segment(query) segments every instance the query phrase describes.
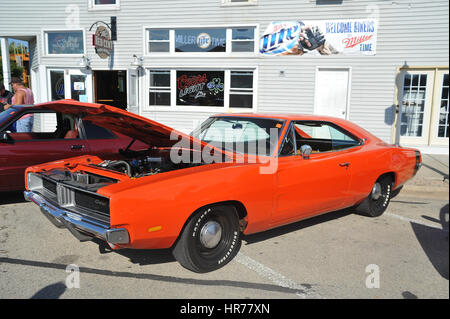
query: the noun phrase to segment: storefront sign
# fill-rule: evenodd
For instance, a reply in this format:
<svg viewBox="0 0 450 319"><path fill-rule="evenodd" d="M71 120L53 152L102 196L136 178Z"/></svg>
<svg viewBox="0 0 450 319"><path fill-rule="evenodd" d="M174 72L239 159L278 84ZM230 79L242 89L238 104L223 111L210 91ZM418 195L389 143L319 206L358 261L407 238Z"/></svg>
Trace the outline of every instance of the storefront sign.
<svg viewBox="0 0 450 319"><path fill-rule="evenodd" d="M224 71L177 71L177 105L211 106L224 106Z"/></svg>
<svg viewBox="0 0 450 319"><path fill-rule="evenodd" d="M264 55L301 55L305 54L326 55L376 55L376 50L378 22L376 19L351 19L349 20L331 20L309 21L288 21L272 22L265 31L263 36L260 41L260 53Z"/></svg>
<svg viewBox="0 0 450 319"><path fill-rule="evenodd" d="M84 52L83 31L70 31L60 32L51 32L46 32L47 38L47 46L48 54L83 54Z"/></svg>
<svg viewBox="0 0 450 319"><path fill-rule="evenodd" d="M226 29L175 29L175 52L226 52Z"/></svg>
<svg viewBox="0 0 450 319"><path fill-rule="evenodd" d="M108 58L113 50L113 42L111 39L111 37L109 29L103 26L99 26L96 30L95 34L93 36L93 44L95 47L96 52L99 56L100 58L104 59Z"/></svg>

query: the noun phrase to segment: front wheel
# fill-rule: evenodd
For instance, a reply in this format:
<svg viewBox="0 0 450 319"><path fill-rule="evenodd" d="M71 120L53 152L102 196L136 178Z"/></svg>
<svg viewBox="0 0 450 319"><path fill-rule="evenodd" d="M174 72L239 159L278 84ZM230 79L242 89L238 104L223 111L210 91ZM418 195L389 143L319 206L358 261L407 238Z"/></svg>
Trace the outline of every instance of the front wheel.
<svg viewBox="0 0 450 319"><path fill-rule="evenodd" d="M386 210L389 204L391 197L393 184L392 180L389 176L385 176L379 178L375 183L368 197L360 204L356 206L356 211L367 216L372 217L377 217L382 215Z"/></svg>
<svg viewBox="0 0 450 319"><path fill-rule="evenodd" d="M194 272L203 273L216 270L224 266L235 257L239 250L241 245L239 218L236 209L232 206L215 206L202 209L195 214L186 225L182 232L180 237L173 250L173 254L176 260L184 267Z"/></svg>

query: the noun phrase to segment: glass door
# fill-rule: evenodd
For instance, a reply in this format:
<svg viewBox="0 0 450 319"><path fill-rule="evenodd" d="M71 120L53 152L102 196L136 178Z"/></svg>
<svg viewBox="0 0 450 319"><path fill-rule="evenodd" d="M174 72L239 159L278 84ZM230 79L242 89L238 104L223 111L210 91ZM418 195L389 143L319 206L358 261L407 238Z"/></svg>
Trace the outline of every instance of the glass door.
<svg viewBox="0 0 450 319"><path fill-rule="evenodd" d="M92 77L91 72L85 72L75 69L48 69L48 80L49 86L48 88L49 100L54 101L64 99L73 99L82 102L92 102Z"/></svg>
<svg viewBox="0 0 450 319"><path fill-rule="evenodd" d="M433 113L432 116L431 134L430 143L434 145L449 145L449 74L448 70L441 70L437 71L436 78Z"/></svg>
<svg viewBox="0 0 450 319"><path fill-rule="evenodd" d="M429 139L430 120L432 107L434 78L434 71L422 70L402 70L402 84L400 92L400 121L399 125L400 133L400 145L428 145Z"/></svg>

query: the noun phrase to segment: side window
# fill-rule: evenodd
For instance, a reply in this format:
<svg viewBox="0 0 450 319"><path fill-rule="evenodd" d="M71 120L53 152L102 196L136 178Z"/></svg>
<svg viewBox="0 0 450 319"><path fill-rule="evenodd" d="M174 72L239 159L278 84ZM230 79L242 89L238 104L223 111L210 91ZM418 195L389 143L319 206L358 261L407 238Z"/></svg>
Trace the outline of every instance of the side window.
<svg viewBox="0 0 450 319"><path fill-rule="evenodd" d="M23 114L5 130L10 133L11 138L16 141L46 140L65 139L75 139L79 138L77 126L75 124L75 120L70 116L63 115L53 112L32 112Z"/></svg>
<svg viewBox="0 0 450 319"><path fill-rule="evenodd" d="M57 128L57 117L56 113L34 112L24 114L8 127L7 130L13 134L24 133L31 133L27 135L31 138L33 136L38 136L37 134L42 137L51 137L55 132Z"/></svg>
<svg viewBox="0 0 450 319"><path fill-rule="evenodd" d="M295 132L297 149L300 149L302 145L308 145L312 147L314 153L335 151L359 145L360 141L354 136L340 127L329 122L311 121L297 121L294 126Z"/></svg>
<svg viewBox="0 0 450 319"><path fill-rule="evenodd" d="M285 138L284 139L283 144L280 151L280 156L285 156L294 155L295 153L295 140L292 128L286 134Z"/></svg>
<svg viewBox="0 0 450 319"><path fill-rule="evenodd" d="M96 125L89 121L85 120L83 120L83 125L87 139L109 139L117 137L110 131L105 128Z"/></svg>

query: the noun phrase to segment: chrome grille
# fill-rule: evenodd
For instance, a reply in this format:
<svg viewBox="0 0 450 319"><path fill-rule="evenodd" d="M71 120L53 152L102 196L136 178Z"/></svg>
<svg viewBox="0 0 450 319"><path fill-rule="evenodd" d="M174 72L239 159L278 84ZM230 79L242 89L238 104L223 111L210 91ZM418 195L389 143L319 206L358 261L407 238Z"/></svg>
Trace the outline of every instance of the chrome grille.
<svg viewBox="0 0 450 319"><path fill-rule="evenodd" d="M56 187L57 192L57 196L58 204L62 207L67 207L74 206L75 204L74 197L75 199L75 192L74 190L60 184L57 184L57 189Z"/></svg>
<svg viewBox="0 0 450 319"><path fill-rule="evenodd" d="M94 222L106 227L109 227L110 223L109 199L100 195L87 191L81 190L71 186L65 185L64 183L51 180L47 177L43 177L37 174L33 174L32 178L35 186L29 189L38 193L51 202L60 207L90 219Z"/></svg>

